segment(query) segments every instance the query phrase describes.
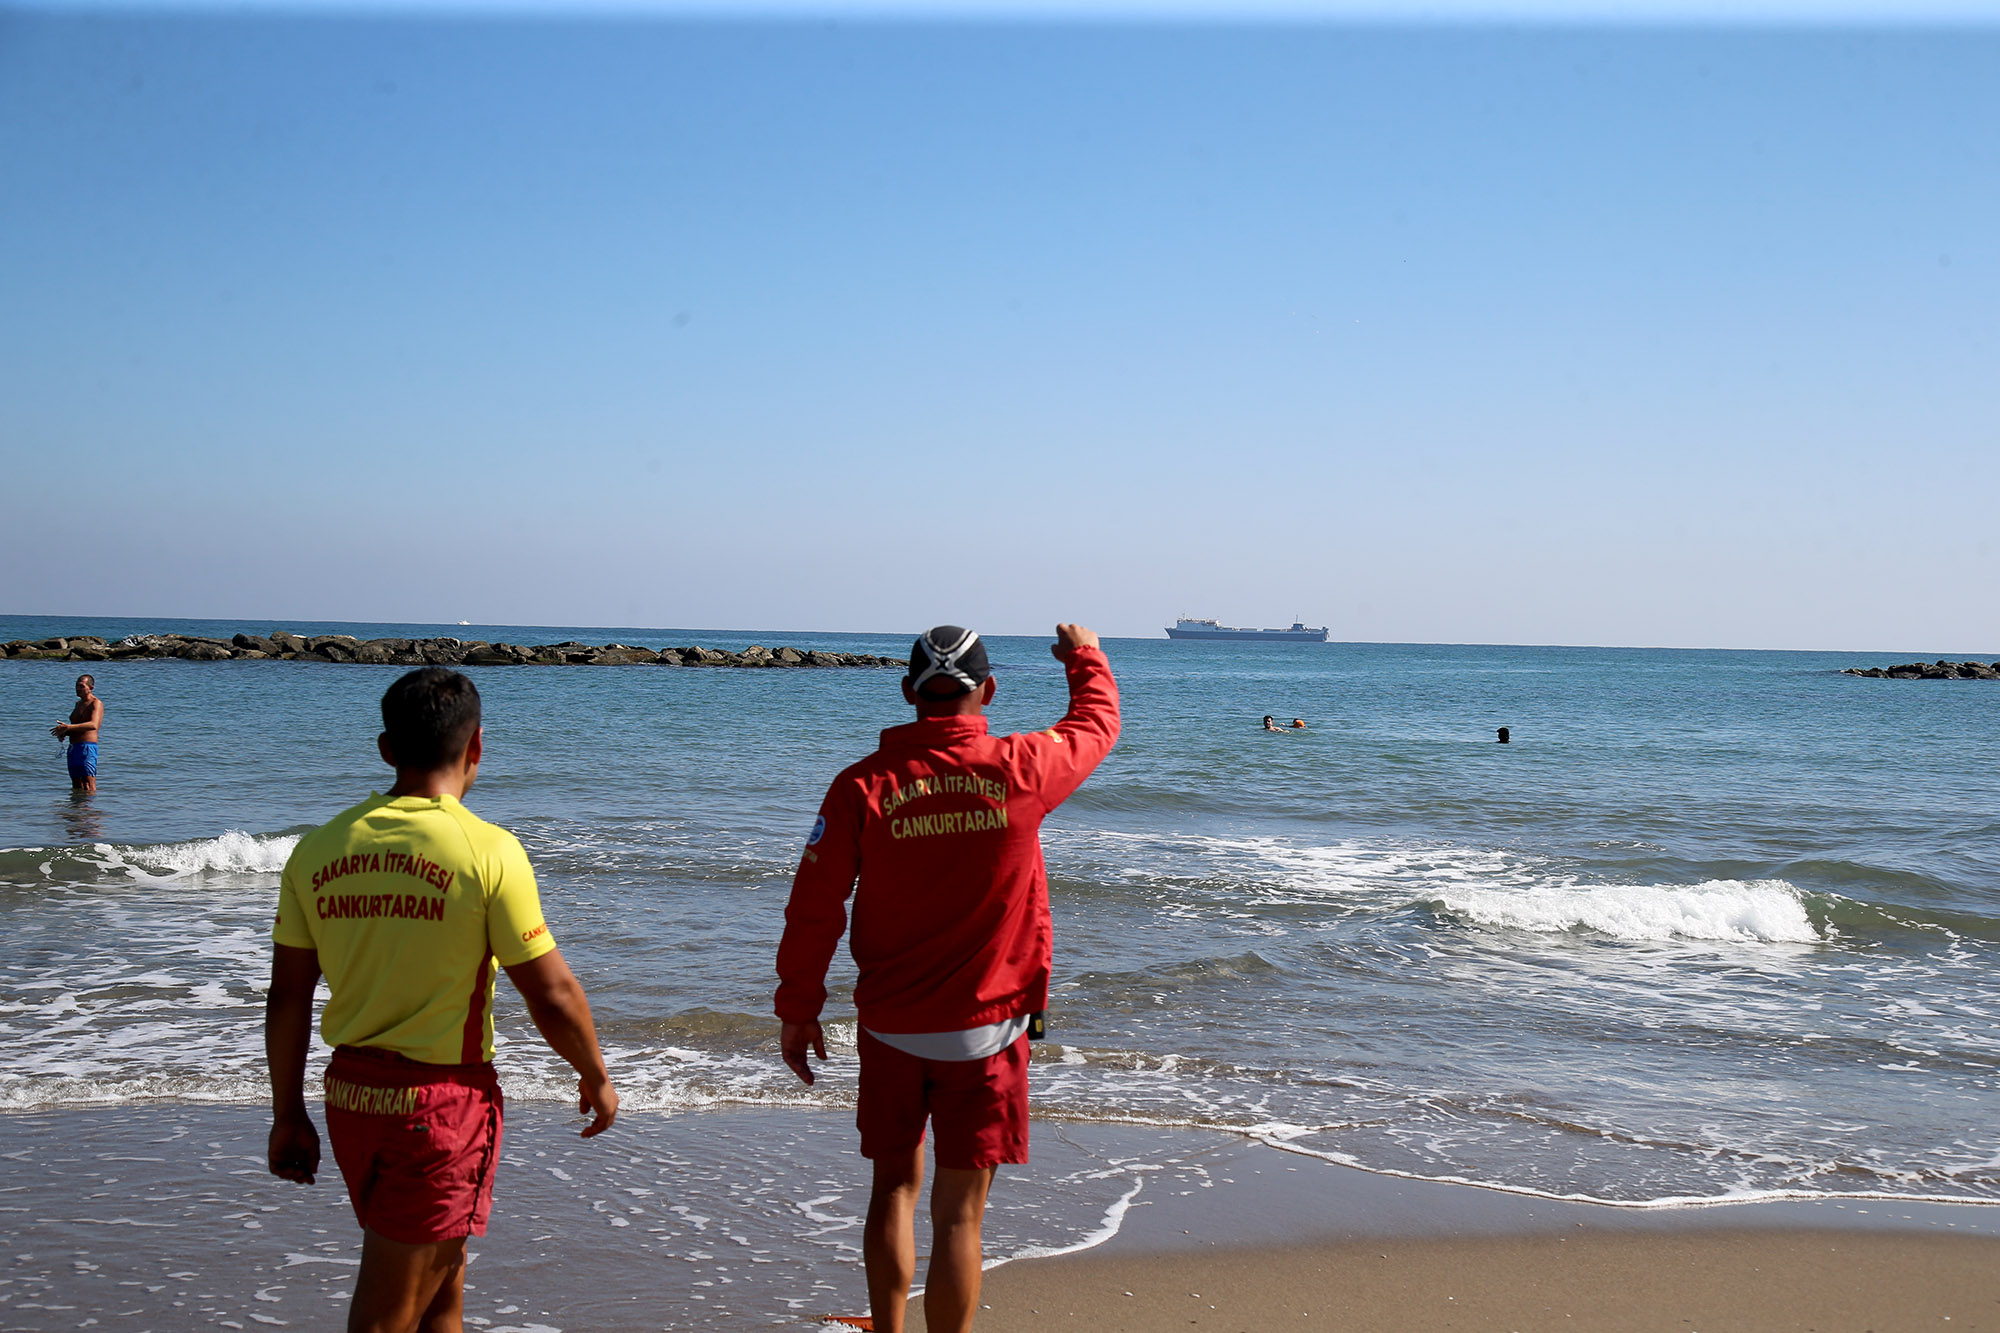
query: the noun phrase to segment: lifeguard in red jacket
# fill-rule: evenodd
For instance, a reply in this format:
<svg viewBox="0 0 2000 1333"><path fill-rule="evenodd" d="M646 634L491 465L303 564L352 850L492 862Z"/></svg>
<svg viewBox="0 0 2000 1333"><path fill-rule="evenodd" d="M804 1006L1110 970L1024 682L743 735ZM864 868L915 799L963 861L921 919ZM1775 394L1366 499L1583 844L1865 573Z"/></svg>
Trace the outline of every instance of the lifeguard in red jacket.
<svg viewBox="0 0 2000 1333"><path fill-rule="evenodd" d="M922 1181L925 1122L935 1128L937 1171L932 1193L933 1251L924 1294L926 1325L935 1333L971 1329L981 1284L981 1222L995 1167L1028 1162L1028 1033L1047 1005L1053 931L1038 828L1045 816L1076 790L1112 747L1119 733L1118 690L1095 633L1076 624L1061 624L1051 651L1066 667L1071 707L1048 731L991 737L983 712L996 692L984 644L971 630L941 625L916 640L902 689L918 720L882 731L879 749L833 780L796 872L779 953L776 1004L784 1060L808 1085L815 1080L806 1053L826 1059L820 1023L826 971L853 904L850 948L857 965L860 1151L873 1162L873 1186L863 1238L874 1327L900 1333L915 1265L914 1210Z"/></svg>

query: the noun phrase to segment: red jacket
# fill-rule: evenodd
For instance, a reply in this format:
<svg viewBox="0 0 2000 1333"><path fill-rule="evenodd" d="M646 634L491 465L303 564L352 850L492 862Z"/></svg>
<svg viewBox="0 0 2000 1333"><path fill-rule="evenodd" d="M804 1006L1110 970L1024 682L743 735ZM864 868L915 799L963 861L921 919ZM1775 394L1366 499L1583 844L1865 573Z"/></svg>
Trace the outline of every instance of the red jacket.
<svg viewBox="0 0 2000 1333"><path fill-rule="evenodd" d="M1065 657L1071 699L1067 715L1049 731L992 737L982 716L927 719L882 731L880 749L833 780L796 873L778 956L777 1015L786 1022L814 1022L825 1004L825 972L847 921L846 902L855 895L850 949L860 969L854 999L863 1026L885 1033L945 1032L977 1027L1046 1008L1053 934L1039 833L1043 818L1077 788L1113 746L1120 727L1117 687L1101 649L1083 646Z"/></svg>

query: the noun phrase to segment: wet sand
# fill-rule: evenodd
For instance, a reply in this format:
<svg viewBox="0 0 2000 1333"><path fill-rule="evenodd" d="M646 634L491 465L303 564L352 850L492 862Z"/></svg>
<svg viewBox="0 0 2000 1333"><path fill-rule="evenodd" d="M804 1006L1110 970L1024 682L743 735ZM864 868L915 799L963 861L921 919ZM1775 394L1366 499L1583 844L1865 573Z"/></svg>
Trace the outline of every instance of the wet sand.
<svg viewBox="0 0 2000 1333"><path fill-rule="evenodd" d="M1789 1329L2000 1328L2000 1207L1831 1201L1642 1212L1377 1176L1207 1131L1037 1121L1034 1166L1003 1170L988 1219L989 1254L1104 1241L1074 1254L1020 1259L989 1271L980 1329L1218 1329ZM858 1237L867 1179L847 1111L763 1108L623 1116L613 1136L582 1144L560 1107L512 1105L491 1234L472 1244L466 1322L489 1333L555 1333L559 1330L816 1328L820 1315L865 1312ZM0 1114L0 1331L96 1325L132 1329L337 1327L358 1257L359 1236L336 1176L301 1190L263 1172L264 1112L249 1106L159 1104Z"/></svg>
<svg viewBox="0 0 2000 1333"><path fill-rule="evenodd" d="M1914 1329L2000 1329L2000 1207L1848 1200L1778 1201L1649 1211L1553 1201L1470 1187L1398 1180L1244 1144L1209 1193L1156 1192L1105 1245L1083 1253L1010 1263L987 1272L980 1333L1065 1329L1110 1333L1202 1328L1256 1333L1279 1328L1426 1333L1432 1330L1591 1330L1609 1333L1695 1333L1735 1330L1877 1333Z"/></svg>
<svg viewBox="0 0 2000 1333"><path fill-rule="evenodd" d="M985 1333L1064 1328L1109 1333L1178 1329L1260 1331L1278 1328L1400 1331L1481 1330L1700 1333L1704 1330L1879 1330L2000 1328L2000 1239L1988 1236L1811 1230L1733 1229L1725 1226L1677 1231L1575 1230L1573 1234L1359 1242L1244 1249L1221 1247L1204 1254L1099 1254L1011 1264L989 1273L978 1327Z"/></svg>

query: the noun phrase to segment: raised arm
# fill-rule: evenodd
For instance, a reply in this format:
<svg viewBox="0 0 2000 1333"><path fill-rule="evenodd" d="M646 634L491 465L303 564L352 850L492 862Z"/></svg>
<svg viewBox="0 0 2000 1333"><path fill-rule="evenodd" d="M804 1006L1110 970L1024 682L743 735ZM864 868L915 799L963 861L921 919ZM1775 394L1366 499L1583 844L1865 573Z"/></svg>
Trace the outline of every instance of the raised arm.
<svg viewBox="0 0 2000 1333"><path fill-rule="evenodd" d="M1024 760L1040 799L1051 810L1075 791L1113 747L1120 733L1121 720L1118 689L1096 634L1083 626L1066 623L1058 625L1051 652L1065 667L1070 697L1069 707L1063 718L1049 730L1020 737L1025 746Z"/></svg>
<svg viewBox="0 0 2000 1333"><path fill-rule="evenodd" d="M581 1131L581 1137L589 1138L612 1126L620 1100L612 1085L600 1049L586 992L557 949L550 949L527 962L504 966L506 973L525 1002L531 1018L549 1046L579 1074L579 1111L594 1113L593 1122Z"/></svg>
<svg viewBox="0 0 2000 1333"><path fill-rule="evenodd" d="M272 1174L303 1184L313 1184L320 1160L320 1139L306 1109L303 1090L304 1072L310 1045L313 999L320 972L317 951L276 944L266 1008L265 1036L274 1118L267 1145L267 1165Z"/></svg>

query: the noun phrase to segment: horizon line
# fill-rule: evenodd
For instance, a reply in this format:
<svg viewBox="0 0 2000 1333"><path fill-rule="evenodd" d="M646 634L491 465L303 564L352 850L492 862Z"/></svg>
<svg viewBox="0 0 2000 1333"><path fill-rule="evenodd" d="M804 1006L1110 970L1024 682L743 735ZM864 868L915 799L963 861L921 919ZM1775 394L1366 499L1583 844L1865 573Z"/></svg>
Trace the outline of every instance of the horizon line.
<svg viewBox="0 0 2000 1333"><path fill-rule="evenodd" d="M627 630L651 634L682 632L728 635L844 635L879 638L903 638L921 631L901 630L871 630L740 628L619 624L532 625L499 621L462 625L452 622L297 618L301 624L487 629ZM1855 654L1900 655L1915 651L1907 649L1827 648L1767 648L1697 645L1589 643L1510 643L1455 640L1327 640L1322 646L1562 649L1584 651L1622 651ZM226 623L232 618L188 616L77 615L76 620L142 620ZM1101 633L1101 639L1141 643L1171 643L1163 628L1159 637ZM65 616L34 613L0 612L0 619L61 620ZM1041 639L1044 635L981 631L982 637ZM1942 660L1983 660L2000 662L2000 651ZM237 617L237 621L274 619L269 617ZM1941 659L1918 656L1915 660L1933 662Z"/></svg>

